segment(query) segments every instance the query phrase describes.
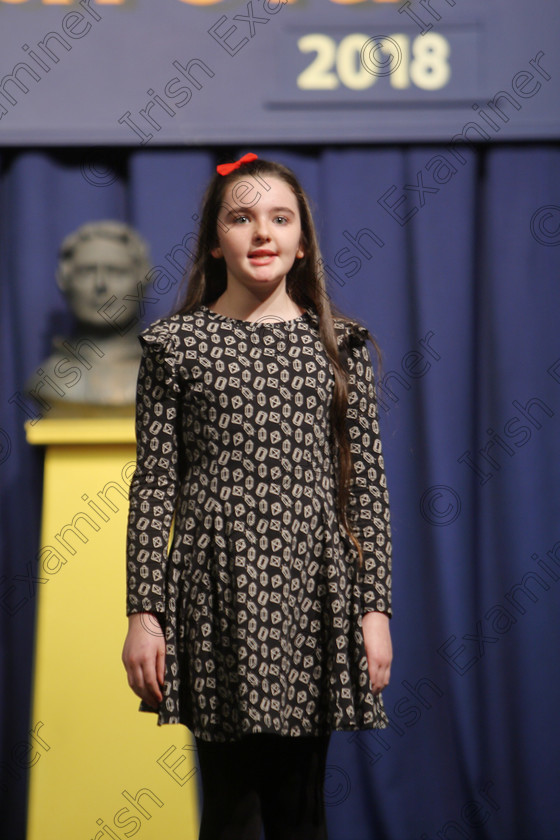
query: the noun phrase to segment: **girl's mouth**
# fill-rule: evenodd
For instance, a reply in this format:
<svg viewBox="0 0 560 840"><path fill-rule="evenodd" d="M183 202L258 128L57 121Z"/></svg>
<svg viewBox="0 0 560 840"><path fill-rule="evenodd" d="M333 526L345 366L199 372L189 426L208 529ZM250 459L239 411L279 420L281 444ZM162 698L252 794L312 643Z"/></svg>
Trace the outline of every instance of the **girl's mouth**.
<svg viewBox="0 0 560 840"><path fill-rule="evenodd" d="M276 256L275 252L264 250L258 250L248 255L248 259L253 263L259 265L265 265L270 263Z"/></svg>

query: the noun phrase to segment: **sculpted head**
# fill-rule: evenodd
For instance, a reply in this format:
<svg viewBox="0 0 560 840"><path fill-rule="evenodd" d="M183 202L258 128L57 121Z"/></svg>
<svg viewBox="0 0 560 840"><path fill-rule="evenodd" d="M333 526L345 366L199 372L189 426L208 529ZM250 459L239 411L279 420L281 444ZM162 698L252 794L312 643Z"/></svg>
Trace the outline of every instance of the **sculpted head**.
<svg viewBox="0 0 560 840"><path fill-rule="evenodd" d="M101 221L85 224L64 239L60 248L58 268L56 278L59 287L66 297L73 313L83 327L105 330L120 330L137 317L141 296L138 289L148 282L148 274L151 268L147 243L128 225L115 221Z"/></svg>

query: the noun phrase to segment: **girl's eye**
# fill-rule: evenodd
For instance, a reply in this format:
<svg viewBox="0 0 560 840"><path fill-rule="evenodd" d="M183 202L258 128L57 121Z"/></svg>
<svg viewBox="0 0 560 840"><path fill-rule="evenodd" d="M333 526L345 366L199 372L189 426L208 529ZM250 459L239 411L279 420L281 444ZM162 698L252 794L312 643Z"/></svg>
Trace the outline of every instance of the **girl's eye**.
<svg viewBox="0 0 560 840"><path fill-rule="evenodd" d="M248 219L248 217L243 215L242 215L234 218L234 223L238 223L244 220Z"/></svg>
<svg viewBox="0 0 560 840"><path fill-rule="evenodd" d="M285 223L287 222L287 218L282 216L278 216L274 219L277 221L281 221L279 222Z"/></svg>

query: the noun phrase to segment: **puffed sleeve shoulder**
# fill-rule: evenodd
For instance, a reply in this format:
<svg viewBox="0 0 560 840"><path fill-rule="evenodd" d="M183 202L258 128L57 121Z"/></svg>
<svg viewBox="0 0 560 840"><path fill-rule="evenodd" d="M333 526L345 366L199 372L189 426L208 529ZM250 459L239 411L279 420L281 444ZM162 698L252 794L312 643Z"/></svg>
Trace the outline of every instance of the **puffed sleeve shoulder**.
<svg viewBox="0 0 560 840"><path fill-rule="evenodd" d="M338 347L348 352L355 348L364 346L368 340L372 340L369 330L365 327L355 322L351 322L335 321L335 328L337 336Z"/></svg>
<svg viewBox="0 0 560 840"><path fill-rule="evenodd" d="M142 348L144 357L151 360L155 368L163 378L164 383L176 394L180 394L179 375L179 368L184 358L184 352L181 348L182 342L178 326L163 319L156 322L139 334L139 338Z"/></svg>

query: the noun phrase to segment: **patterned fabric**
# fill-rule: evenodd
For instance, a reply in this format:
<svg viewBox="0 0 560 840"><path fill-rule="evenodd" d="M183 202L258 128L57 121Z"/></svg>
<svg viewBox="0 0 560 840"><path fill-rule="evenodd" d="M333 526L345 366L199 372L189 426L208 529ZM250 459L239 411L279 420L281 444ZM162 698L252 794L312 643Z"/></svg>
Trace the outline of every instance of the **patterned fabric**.
<svg viewBox="0 0 560 840"><path fill-rule="evenodd" d="M268 732L291 736L381 727L388 724L381 696L371 692L362 628L362 615L370 609L391 614L391 538L388 499L377 417L372 364L363 326L335 319L339 347L350 372L347 420L354 469L347 515L363 545L364 570L356 569L357 551L337 518L335 506L335 459L329 416L334 384L334 370L319 337L318 316L311 307L296 319L274 323L242 321L221 315L201 304L194 312L159 320L141 335L143 354L137 386L137 467L131 483L127 554L127 614L149 611L157 615L166 637L166 674L158 724L183 722L197 737L211 741L232 741L249 732ZM167 549L174 512L175 518L171 548Z"/></svg>

